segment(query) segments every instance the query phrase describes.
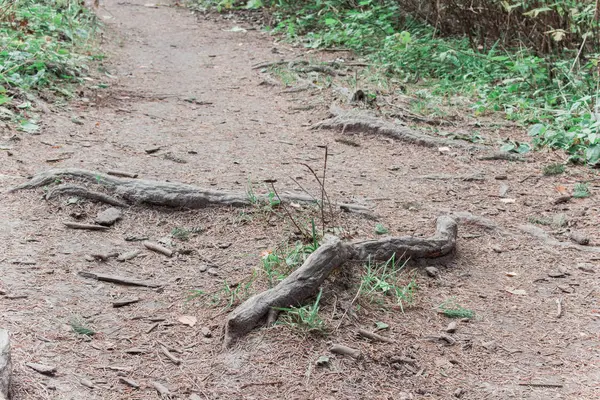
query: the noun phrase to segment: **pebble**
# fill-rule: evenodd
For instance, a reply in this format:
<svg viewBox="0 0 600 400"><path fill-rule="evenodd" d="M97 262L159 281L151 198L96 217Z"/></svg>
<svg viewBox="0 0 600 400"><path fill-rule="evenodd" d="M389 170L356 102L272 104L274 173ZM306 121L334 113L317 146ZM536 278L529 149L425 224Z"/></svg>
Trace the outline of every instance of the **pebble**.
<svg viewBox="0 0 600 400"><path fill-rule="evenodd" d="M216 276L218 275L218 269L213 267L207 270L207 273L211 275Z"/></svg>
<svg viewBox="0 0 600 400"><path fill-rule="evenodd" d="M122 216L122 211L116 208L112 207L99 213L96 218L95 221L97 224L105 226L110 226L117 222Z"/></svg>
<svg viewBox="0 0 600 400"><path fill-rule="evenodd" d="M450 322L445 330L448 333L452 333L456 332L457 328L457 324L455 321L451 321L453 322Z"/></svg>
<svg viewBox="0 0 600 400"><path fill-rule="evenodd" d="M428 276L433 277L437 277L439 274L439 269L435 267L426 267L425 270Z"/></svg>
<svg viewBox="0 0 600 400"><path fill-rule="evenodd" d="M595 272L594 265L590 263L578 263L577 266L578 269L584 272L590 273L594 273Z"/></svg>

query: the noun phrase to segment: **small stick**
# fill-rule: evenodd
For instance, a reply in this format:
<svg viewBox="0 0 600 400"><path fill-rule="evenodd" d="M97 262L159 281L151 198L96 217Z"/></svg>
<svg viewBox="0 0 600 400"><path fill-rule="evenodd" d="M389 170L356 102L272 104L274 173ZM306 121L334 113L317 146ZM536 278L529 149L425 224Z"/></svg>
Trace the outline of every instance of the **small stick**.
<svg viewBox="0 0 600 400"><path fill-rule="evenodd" d="M110 170L106 172L108 173L106 174L120 177L135 178L139 177L137 173L132 173L124 171L116 170Z"/></svg>
<svg viewBox="0 0 600 400"><path fill-rule="evenodd" d="M139 302L141 300L138 298L132 298L130 299L124 299L118 300L112 303L113 308L117 308L132 304Z"/></svg>
<svg viewBox="0 0 600 400"><path fill-rule="evenodd" d="M119 380L120 382L125 384L133 388L137 389L140 387L139 384L135 381L131 379L123 377L120 377Z"/></svg>
<svg viewBox="0 0 600 400"><path fill-rule="evenodd" d="M95 279L101 281L109 282L114 283L126 285L147 287L154 288L160 287L161 285L155 283L137 280L129 278L97 273L93 273L85 271L81 271L77 274L85 278Z"/></svg>
<svg viewBox="0 0 600 400"><path fill-rule="evenodd" d="M160 324L160 322L158 322L154 323L150 328L146 329L148 330L144 333L149 334L157 328Z"/></svg>
<svg viewBox="0 0 600 400"><path fill-rule="evenodd" d="M171 353L169 351L165 346L161 346L161 350L164 355L172 362L176 365L180 365L182 361Z"/></svg>
<svg viewBox="0 0 600 400"><path fill-rule="evenodd" d="M380 335L363 329L359 329L358 332L359 335L365 337L374 341L379 341L389 343L394 343L394 341L393 340Z"/></svg>
<svg viewBox="0 0 600 400"><path fill-rule="evenodd" d="M151 382L153 387L154 387L163 398L167 398L170 396L170 392L168 388L167 388L163 385L157 382L153 381L154 382Z"/></svg>
<svg viewBox="0 0 600 400"><path fill-rule="evenodd" d="M523 386L542 387L559 387L557 388L563 387L563 384L559 383L552 383L534 382L519 382L518 385Z"/></svg>
<svg viewBox="0 0 600 400"><path fill-rule="evenodd" d="M293 217L281 199L279 195L276 190L273 182L270 182L272 187L273 191L278 199L284 210L294 225L299 231L303 236L309 239L311 235L307 235L302 228L298 225Z"/></svg>
<svg viewBox="0 0 600 400"><path fill-rule="evenodd" d="M337 344L335 344L331 347L330 351L333 353L337 354L350 356L356 359L360 359L362 356L360 350L349 348L349 347Z"/></svg>
<svg viewBox="0 0 600 400"><path fill-rule="evenodd" d="M172 257L173 251L153 242L145 241L144 240L143 244L147 249L160 253L168 257Z"/></svg>
<svg viewBox="0 0 600 400"><path fill-rule="evenodd" d="M70 228L75 229L91 230L98 231L105 231L109 229L109 227L98 225L89 224L85 224L69 222L64 222L64 225Z"/></svg>
<svg viewBox="0 0 600 400"><path fill-rule="evenodd" d="M104 262L108 260L110 258L119 256L118 255L118 253L114 252L112 253L105 254L99 253L93 253L89 255L95 259L97 259Z"/></svg>
<svg viewBox="0 0 600 400"><path fill-rule="evenodd" d="M266 382L252 382L244 384L241 387L241 389L244 389L248 387L255 386L273 385L277 385L282 384L282 381L270 381Z"/></svg>
<svg viewBox="0 0 600 400"><path fill-rule="evenodd" d="M556 299L557 307L556 318L560 318L561 317L563 312L562 305L562 300L563 299L560 298Z"/></svg>

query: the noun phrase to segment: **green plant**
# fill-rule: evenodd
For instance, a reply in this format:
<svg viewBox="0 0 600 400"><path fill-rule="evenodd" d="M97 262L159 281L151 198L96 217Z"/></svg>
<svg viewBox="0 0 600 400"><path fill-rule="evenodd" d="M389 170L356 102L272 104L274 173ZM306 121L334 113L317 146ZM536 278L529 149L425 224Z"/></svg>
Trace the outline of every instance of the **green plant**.
<svg viewBox="0 0 600 400"><path fill-rule="evenodd" d="M547 176L559 175L565 172L565 165L560 163L554 163L543 167L543 174Z"/></svg>
<svg viewBox="0 0 600 400"><path fill-rule="evenodd" d="M190 230L183 228L175 227L171 232L171 236L180 240L185 241L189 240L190 234Z"/></svg>
<svg viewBox="0 0 600 400"><path fill-rule="evenodd" d="M312 224L312 241L307 244L298 241L291 248L287 245L281 247L272 252L267 251L263 254L261 259L262 265L262 269L266 275L268 280L269 286L272 287L284 279L294 270L304 263L307 257L315 251L319 246L318 238L315 225L313 219Z"/></svg>
<svg viewBox="0 0 600 400"><path fill-rule="evenodd" d="M359 294L370 300L368 301L382 303L387 298L391 298L404 312L404 305L413 303L415 294L418 287L414 275L408 278L408 283L401 279L406 262L396 262L395 255L384 263L375 263L370 258L365 266L364 274L362 275L359 290Z"/></svg>
<svg viewBox="0 0 600 400"><path fill-rule="evenodd" d="M233 284L229 284L225 279L219 289L211 293L208 293L200 289L194 289L186 296L186 303L200 298L201 303L212 307L217 306L223 307L223 309L228 309L244 301L249 298L253 291L253 286L255 278L254 272L251 277L244 281Z"/></svg>
<svg viewBox="0 0 600 400"><path fill-rule="evenodd" d="M78 334L90 337L95 335L96 333L95 331L88 327L82 322L75 318L73 318L69 323L73 331Z"/></svg>
<svg viewBox="0 0 600 400"><path fill-rule="evenodd" d="M467 309L456 303L455 299L452 298L445 301L436 308L446 316L450 318L466 318L471 319L475 317L474 311Z"/></svg>
<svg viewBox="0 0 600 400"><path fill-rule="evenodd" d="M326 334L326 328L325 323L319 315L319 310L322 293L322 288L318 294L313 304L307 305L300 307L275 308L275 310L282 312L277 322L277 325L283 325L288 326L298 331L305 333L311 333Z"/></svg>
<svg viewBox="0 0 600 400"><path fill-rule="evenodd" d="M98 25L95 14L79 1L71 0L0 0L0 106L9 107L17 112L16 117L19 129L31 133L38 129L34 118L26 118L20 114L30 108L36 91L48 89L58 94L69 95L69 90L65 89L66 84L79 82L80 78L87 73L89 56L87 54L93 47L93 40Z"/></svg>
<svg viewBox="0 0 600 400"><path fill-rule="evenodd" d="M591 196L591 192L590 191L587 183L580 183L582 182L575 184L573 193L573 197L578 198L585 198Z"/></svg>
<svg viewBox="0 0 600 400"><path fill-rule="evenodd" d="M254 9L262 7L273 13L275 24L271 29L310 48L327 47L345 47L367 58L371 67L363 73L363 82L374 82L379 88L390 89L390 81L406 87L406 91L425 93L412 107L417 113L445 115L436 105L455 95L465 96L475 116L496 113L529 128L532 144L510 140L503 144L503 151L522 153L544 146L566 151L574 162L600 163L600 67L600 22L594 0L536 1L509 0L502 2L495 0L477 0L467 8L462 2L440 0L435 7L422 7L418 0L359 0L355 1L337 0L297 1L287 0L237 1L203 0L203 4L226 8L245 7Z"/></svg>
<svg viewBox="0 0 600 400"><path fill-rule="evenodd" d="M378 223L375 227L375 233L379 235L383 235L389 233L389 230L382 224Z"/></svg>

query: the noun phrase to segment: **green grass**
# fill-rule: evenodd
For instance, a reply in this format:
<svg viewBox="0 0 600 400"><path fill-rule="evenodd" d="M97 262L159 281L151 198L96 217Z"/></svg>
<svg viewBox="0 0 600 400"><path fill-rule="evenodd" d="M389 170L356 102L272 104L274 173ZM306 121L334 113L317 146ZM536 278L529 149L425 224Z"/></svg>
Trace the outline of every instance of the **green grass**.
<svg viewBox="0 0 600 400"><path fill-rule="evenodd" d="M325 323L319 314L320 302L322 294L322 288L318 294L314 302L314 303L300 307L274 308L283 313L278 317L277 325L282 325L291 327L293 329L302 333L321 334L326 334L326 327Z"/></svg>
<svg viewBox="0 0 600 400"><path fill-rule="evenodd" d="M261 259L262 265L262 269L266 276L270 287L275 286L289 275L289 274L302 265L308 256L318 249L319 245L319 240L315 225L313 220L312 225L312 241L307 244L298 240L294 245L290 246L286 244L281 246L273 251L269 251L265 252Z"/></svg>
<svg viewBox="0 0 600 400"><path fill-rule="evenodd" d="M414 275L410 277L406 277L404 273L404 268L407 262L397 262L394 256L384 263L377 263L370 260L366 263L360 282L359 294L368 300L382 305L389 299L404 311L404 306L412 304L418 287Z"/></svg>
<svg viewBox="0 0 600 400"><path fill-rule="evenodd" d="M378 235L383 235L389 233L389 230L382 224L376 224L375 229L375 233Z"/></svg>
<svg viewBox="0 0 600 400"><path fill-rule="evenodd" d="M95 335L96 333L94 330L88 327L82 322L81 322L77 319L73 318L69 323L73 331L78 334L90 337Z"/></svg>
<svg viewBox="0 0 600 400"><path fill-rule="evenodd" d="M80 81L87 73L96 31L98 26L95 15L78 1L74 0L0 0L0 107L3 115L9 115L21 130L30 133L35 133L38 129L37 119L33 112L37 93L41 91L50 91L54 96L71 97L69 85Z"/></svg>
<svg viewBox="0 0 600 400"><path fill-rule="evenodd" d="M559 175L565 172L565 165L560 163L555 163L543 167L543 173L546 177L547 176Z"/></svg>
<svg viewBox="0 0 600 400"><path fill-rule="evenodd" d="M209 307L219 307L226 310L238 305L249 298L253 293L253 285L256 277L254 273L249 279L233 284L228 283L225 279L220 288L213 292L209 293L201 289L194 289L189 292L186 298L186 302L190 302L198 299L202 305Z"/></svg>
<svg viewBox="0 0 600 400"><path fill-rule="evenodd" d="M465 308L460 305L452 298L445 301L436 308L447 317L452 318L466 318L471 319L475 317L475 312L469 309Z"/></svg>
<svg viewBox="0 0 600 400"><path fill-rule="evenodd" d="M588 183L578 183L574 185L573 197L578 198L586 198L591 196L591 193L587 184Z"/></svg>
<svg viewBox="0 0 600 400"><path fill-rule="evenodd" d="M222 0L200 0L204 6L215 6L219 9L244 8L264 8L272 13L275 23L269 29L309 48L337 47L350 49L366 59L371 67L354 78L355 83L375 83L377 90L392 91L392 95L401 93L421 99L411 106L413 112L442 118L445 113L440 104L449 105L449 100L456 96L467 99L461 108L476 117L493 114L519 123L530 135L532 143L519 143L512 141L502 144L503 150L523 153L532 148L546 147L567 151L572 162L600 163L600 121L598 117L600 100L600 51L597 34L600 23L596 17L593 1L537 2L502 3L496 15L473 14L473 22L481 26L490 26L492 17L509 14L531 26L544 26L544 31L536 30L545 40L531 40L532 45L549 42L548 48L527 48L523 41L508 43L489 41L478 46L464 36L443 37L435 28L410 17L399 1L387 0L363 0L352 2L341 0L295 1L287 0L258 0L244 1ZM519 37L509 23L504 36ZM453 3L443 0L442 7L452 7ZM455 25L454 21L438 21L444 24ZM582 55L578 48L586 49ZM490 21L477 20L488 17ZM568 25L569 32L562 30Z"/></svg>

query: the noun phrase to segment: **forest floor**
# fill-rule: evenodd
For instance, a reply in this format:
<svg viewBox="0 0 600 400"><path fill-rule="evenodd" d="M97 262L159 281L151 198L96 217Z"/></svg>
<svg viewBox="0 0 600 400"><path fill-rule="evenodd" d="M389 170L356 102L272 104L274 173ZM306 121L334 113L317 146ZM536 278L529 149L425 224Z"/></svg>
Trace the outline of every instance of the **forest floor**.
<svg viewBox="0 0 600 400"><path fill-rule="evenodd" d="M544 176L543 166L563 161L558 153L539 152L525 156L525 161L481 160L457 136L478 134L492 151L500 139L524 140L525 132L505 121L473 117L456 102L438 122L417 120L398 110L395 123L428 133L447 130L459 146L425 146L367 133L311 128L329 116L332 101L348 108L343 91L327 89L319 80L342 86L362 66L347 53L310 51L278 41L243 18L196 14L170 1L150 6L146 0L107 0L97 12L104 24L103 51L108 57L68 107L49 103L38 135L3 130L0 175L0 310L0 326L10 331L13 350L13 399L159 399L154 381L168 388L173 398L242 399L600 399L600 249L597 174L585 167L569 167L564 175ZM283 211L248 208L212 207L200 210L177 210L139 205L124 210L123 218L107 231L78 231L63 226L63 221L90 222L108 206L66 197L44 201L42 189L5 193L32 175L50 168L74 167L96 171L122 170L138 174L140 178L193 184L201 187L247 192L249 181L261 193L264 180L275 179L278 190L299 190L296 182L318 197L321 188L303 162L320 174L328 146L326 191L333 200L371 207L376 218L344 213L336 216L336 227L352 238L371 238L384 226L391 235L431 236L437 216L447 214L462 215L454 257L428 263L437 268L437 276L428 276L424 263L409 262L400 278L418 285L413 302L401 308L357 298L357 284L324 292L319 311L329 330L325 336L299 333L285 325L255 330L229 350L222 350L222 331L234 282L247 282L254 272L259 275L256 290L264 289L260 255L294 241L294 228ZM331 61L342 58L341 74L291 72L287 65L267 70L252 68L258 63L281 60ZM132 287L91 280L77 274L82 271L123 275L161 283L160 289ZM389 116L414 99L381 95L370 111ZM474 312L474 318L458 320L455 333L445 333L450 320L438 306L452 303ZM130 261L87 261L92 253L143 251ZM392 342L371 342L355 335L358 328L373 329L378 321L390 326L379 332ZM178 251L172 258L146 250L136 238L145 237ZM333 342L361 350L362 359L330 354ZM576 182L590 181L591 198L568 198ZM197 289L214 294L219 307L188 296ZM45 376L25 365L31 362L57 367L53 376ZM592 239L588 246L577 246L569 237L574 234ZM133 298L138 302L114 308L115 301ZM331 357L326 367L315 364L321 355ZM165 357L163 346L180 360L180 364ZM369 89L374 82L358 82L355 87ZM85 336L82 325L96 333ZM448 334L454 342L438 339ZM306 221L315 212L305 210Z"/></svg>

